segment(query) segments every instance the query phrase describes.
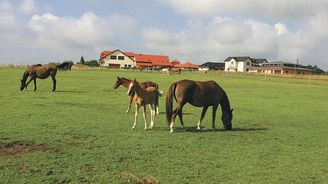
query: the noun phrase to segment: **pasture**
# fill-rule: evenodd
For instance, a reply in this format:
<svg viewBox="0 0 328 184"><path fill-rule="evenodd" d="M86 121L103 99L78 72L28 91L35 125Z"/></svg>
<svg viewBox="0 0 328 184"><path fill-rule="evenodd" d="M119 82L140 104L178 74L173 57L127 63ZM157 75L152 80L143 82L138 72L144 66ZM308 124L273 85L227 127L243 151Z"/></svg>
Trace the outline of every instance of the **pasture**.
<svg viewBox="0 0 328 184"><path fill-rule="evenodd" d="M24 93L18 90L24 69L0 68L0 183L136 183L143 178L155 178L161 183L324 183L328 181L328 112L328 85L324 83L313 84L284 79L266 80L262 77L253 77L212 73L205 74L185 73L170 76L166 74L107 70L73 70L68 72L58 71L57 76L57 92L51 92L52 86L51 79L37 80L38 91L34 92L32 83ZM196 126L202 109L186 105L184 109L184 119L186 130L181 130L178 117L175 126L175 133L170 133L165 117L165 94L171 83L181 79L204 80L215 80L227 93L233 110L232 131L224 131L220 118L221 112L219 107L216 122L217 132L211 129L211 108L204 118L202 131L196 131ZM164 94L160 99L160 114L156 117L156 129L144 131L142 115L138 117L138 123L135 130L131 129L134 118L134 105L129 114L125 113L128 103L126 89L122 87L114 90L113 85L117 75L142 81L150 80L158 83ZM150 113L147 117L149 122Z"/></svg>

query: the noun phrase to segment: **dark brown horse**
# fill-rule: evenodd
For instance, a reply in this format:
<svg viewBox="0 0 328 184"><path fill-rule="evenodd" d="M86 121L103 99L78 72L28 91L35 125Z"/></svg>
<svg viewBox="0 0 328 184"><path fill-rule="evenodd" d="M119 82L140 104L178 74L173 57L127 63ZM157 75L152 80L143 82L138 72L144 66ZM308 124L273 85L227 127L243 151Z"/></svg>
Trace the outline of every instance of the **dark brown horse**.
<svg viewBox="0 0 328 184"><path fill-rule="evenodd" d="M201 82L188 80L182 80L172 84L169 89L167 93L166 100L166 114L168 123L170 127L170 132L173 132L173 128L175 121L176 116L178 115L182 126L183 127L182 111L183 107L187 102L194 106L199 107L203 107L200 119L197 125L197 129L200 130L202 121L209 106L213 106L212 117L212 127L215 131L215 122L216 112L219 104L221 105L222 113L221 119L226 130L232 130L232 109L230 109L230 105L227 94L225 92L216 82L212 81ZM173 97L177 103L177 107L173 110Z"/></svg>
<svg viewBox="0 0 328 184"><path fill-rule="evenodd" d="M122 85L127 89L129 89L129 86L132 81L132 80L124 78L124 77L121 78L117 76L117 79L113 87L115 89ZM150 81L144 81L146 82L141 82L140 85L143 89L147 89L149 87L155 87L158 91L158 84ZM132 94L128 96L130 96L128 108L126 112L127 113L129 112L131 108L131 104L135 96L135 93L130 93ZM158 105L156 107L156 111L157 115L159 113L159 109ZM157 104L158 104L158 99L157 100Z"/></svg>
<svg viewBox="0 0 328 184"><path fill-rule="evenodd" d="M25 89L25 91L27 87L32 80L34 81L34 90L35 92L37 88L36 83L36 78L43 79L45 79L51 76L53 83L53 90L51 91L55 91L56 89L56 81L55 77L57 72L57 67L53 65L45 65L43 66L33 65L29 67L28 67L24 73L22 78L21 80L21 84L20 89L21 91ZM30 79L27 81L28 77Z"/></svg>
<svg viewBox="0 0 328 184"><path fill-rule="evenodd" d="M56 66L59 70L68 71L66 70L71 70L71 69L74 64L70 62L63 62L63 63Z"/></svg>

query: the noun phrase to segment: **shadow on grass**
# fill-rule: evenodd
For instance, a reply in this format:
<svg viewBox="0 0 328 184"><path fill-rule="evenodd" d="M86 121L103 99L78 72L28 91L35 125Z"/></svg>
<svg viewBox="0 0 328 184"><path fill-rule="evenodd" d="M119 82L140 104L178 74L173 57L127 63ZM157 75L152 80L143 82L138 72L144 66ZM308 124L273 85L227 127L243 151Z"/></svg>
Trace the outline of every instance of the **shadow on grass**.
<svg viewBox="0 0 328 184"><path fill-rule="evenodd" d="M191 127L187 127L181 128L183 127L178 127L174 128L174 132L177 133L189 132L193 133L197 133L214 132L241 132L264 131L269 130L266 128L234 128L230 131L228 131L223 128L216 128L214 131L212 128L204 129L204 127L203 126L201 130L197 130L197 127L195 126ZM156 130L169 131L169 127L155 127L154 130Z"/></svg>
<svg viewBox="0 0 328 184"><path fill-rule="evenodd" d="M32 90L21 91L23 94L23 92L26 93L39 93L37 92L42 93L87 93L87 92L75 90L57 90L54 92L50 89L51 90L46 90L40 89L42 90L37 89L35 92L32 88Z"/></svg>
<svg viewBox="0 0 328 184"><path fill-rule="evenodd" d="M56 93L87 93L83 91L71 90L56 90Z"/></svg>

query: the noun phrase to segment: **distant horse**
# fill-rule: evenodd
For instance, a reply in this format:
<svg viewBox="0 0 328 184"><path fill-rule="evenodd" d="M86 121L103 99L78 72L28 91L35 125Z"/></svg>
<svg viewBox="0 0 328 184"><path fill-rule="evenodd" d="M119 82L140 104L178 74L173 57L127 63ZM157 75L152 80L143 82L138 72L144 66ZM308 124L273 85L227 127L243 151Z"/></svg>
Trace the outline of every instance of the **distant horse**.
<svg viewBox="0 0 328 184"><path fill-rule="evenodd" d="M136 97L135 101L136 107L134 123L131 129L135 129L139 110L141 106L143 109L143 114L145 126L145 130L147 129L146 110L146 105L149 105L150 109L151 119L151 123L149 127L151 129L155 126L156 108L158 105L158 99L160 95L159 91L154 87L149 87L145 89L134 79L134 80L130 82L127 94L130 96L134 94L135 94Z"/></svg>
<svg viewBox="0 0 328 184"><path fill-rule="evenodd" d="M73 65L74 64L69 62L65 62L63 63L55 66L60 70L67 71L67 70L71 70L71 69Z"/></svg>
<svg viewBox="0 0 328 184"><path fill-rule="evenodd" d="M160 73L163 74L169 74L170 72L171 71L167 68L164 68L160 70Z"/></svg>
<svg viewBox="0 0 328 184"><path fill-rule="evenodd" d="M57 72L57 67L52 65L45 65L43 66L33 65L29 67L28 67L24 73L22 78L21 80L21 84L20 89L21 91L25 89L25 91L27 87L32 80L34 81L34 90L35 92L37 88L36 83L36 78L43 79L45 79L51 76L53 83L53 90L51 91L55 91L56 89L56 81L55 77ZM28 78L29 77L30 77L27 83L26 82Z"/></svg>
<svg viewBox="0 0 328 184"><path fill-rule="evenodd" d="M168 90L166 98L166 115L168 123L170 127L170 132L173 132L173 128L175 121L176 117L178 114L182 128L184 125L182 117L182 112L183 106L187 103L197 107L203 107L200 120L197 125L197 129L200 130L202 121L209 106L213 106L212 117L212 127L215 131L215 122L216 112L219 104L221 105L222 115L221 119L226 130L232 130L232 113L233 109L230 109L230 105L227 94L225 92L216 82L212 81L201 82L189 80L182 80L172 84ZM177 107L173 110L173 97L177 103Z"/></svg>
<svg viewBox="0 0 328 184"><path fill-rule="evenodd" d="M117 76L116 82L115 83L113 87L115 89L116 89L121 85L128 89L130 84L132 80L124 78L124 77L121 78ZM140 84L142 88L147 89L149 87L154 87L158 90L159 87L158 84L150 81L144 81L146 82L141 82ZM129 112L131 108L131 104L135 96L134 92L133 94L132 92L130 96L128 108L126 112L127 113ZM155 100L157 100L156 113L159 114L158 99Z"/></svg>
<svg viewBox="0 0 328 184"><path fill-rule="evenodd" d="M170 71L170 74L181 74L181 70L183 69L179 68L172 68L168 71Z"/></svg>

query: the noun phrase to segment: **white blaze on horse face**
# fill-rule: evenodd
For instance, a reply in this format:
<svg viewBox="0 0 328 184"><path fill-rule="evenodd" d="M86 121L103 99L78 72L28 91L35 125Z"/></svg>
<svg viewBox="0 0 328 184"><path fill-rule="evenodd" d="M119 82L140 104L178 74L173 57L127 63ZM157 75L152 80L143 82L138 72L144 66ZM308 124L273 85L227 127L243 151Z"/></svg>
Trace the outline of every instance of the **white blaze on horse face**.
<svg viewBox="0 0 328 184"><path fill-rule="evenodd" d="M133 83L131 82L128 89L127 94L128 96L130 93L131 89L133 85Z"/></svg>

